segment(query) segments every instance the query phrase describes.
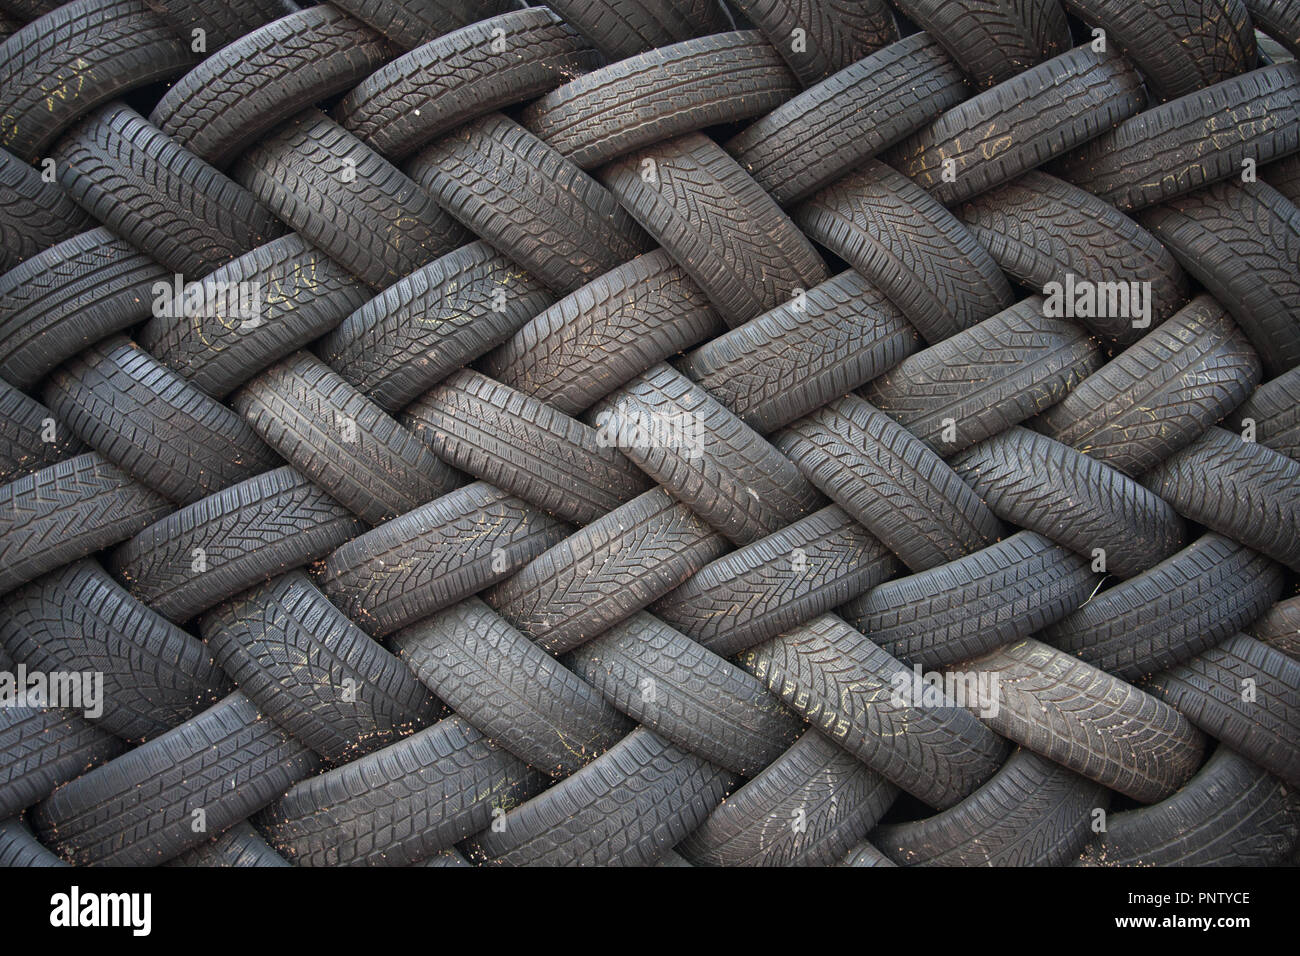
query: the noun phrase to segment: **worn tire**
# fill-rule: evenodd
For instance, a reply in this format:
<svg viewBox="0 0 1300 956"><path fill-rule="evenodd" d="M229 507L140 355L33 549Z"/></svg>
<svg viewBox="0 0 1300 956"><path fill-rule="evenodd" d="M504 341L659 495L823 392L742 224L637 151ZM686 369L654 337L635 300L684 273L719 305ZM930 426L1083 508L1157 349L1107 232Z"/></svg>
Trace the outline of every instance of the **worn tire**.
<svg viewBox="0 0 1300 956"><path fill-rule="evenodd" d="M1205 744L1203 734L1173 708L1137 688L1036 640L1028 639L962 664L965 678L996 678L995 708L980 697L985 712L996 710L983 718L984 723L1016 743L1139 802L1151 803L1169 796L1190 779L1200 764Z"/></svg>
<svg viewBox="0 0 1300 956"><path fill-rule="evenodd" d="M278 19L243 35L207 58L168 89L150 114L150 121L172 137L180 146L222 169L266 133L308 107L356 84L384 64L394 51L378 33L329 4L320 4Z"/></svg>
<svg viewBox="0 0 1300 956"><path fill-rule="evenodd" d="M651 248L647 237L607 189L530 132L498 112L464 124L420 152L405 165L410 176L449 213L557 293L570 293L595 277Z"/></svg>
<svg viewBox="0 0 1300 956"><path fill-rule="evenodd" d="M246 592L204 616L200 628L219 665L264 714L332 764L342 763L384 746L420 728L436 716L439 705L401 661L354 625L319 592L301 571L295 571Z"/></svg>
<svg viewBox="0 0 1300 956"><path fill-rule="evenodd" d="M1239 633L1180 665L1155 675L1143 684L1144 690L1173 705L1198 727L1292 786L1300 786L1300 754L1294 745L1300 732L1300 663L1255 639Z"/></svg>
<svg viewBox="0 0 1300 956"><path fill-rule="evenodd" d="M633 726L589 684L500 617L478 598L471 598L396 633L389 645L423 683L467 721L529 765L557 779L567 777L618 742Z"/></svg>
<svg viewBox="0 0 1300 956"><path fill-rule="evenodd" d="M137 743L168 731L229 692L228 680L202 643L137 602L92 559L68 565L8 596L4 602L5 620L0 623L0 642L17 661L22 661L32 670L101 673L103 681L102 713L92 720L97 726L123 740Z"/></svg>
<svg viewBox="0 0 1300 956"><path fill-rule="evenodd" d="M1191 441L1241 403L1261 377L1260 359L1245 336L1213 298L1204 294L1090 376L1061 401L1029 423L1032 428L1126 474L1139 477Z"/></svg>
<svg viewBox="0 0 1300 956"><path fill-rule="evenodd" d="M278 464L278 458L234 412L199 391L125 337L115 337L82 352L79 357L63 365L49 380L43 396L51 409L79 438L143 483L179 504L191 503Z"/></svg>
<svg viewBox="0 0 1300 956"><path fill-rule="evenodd" d="M248 817L302 778L314 772L319 762L312 753L260 713L247 697L237 692L178 727L63 786L36 808L34 820L40 837L75 865L154 866L206 841L207 834L193 829L194 811L203 810L205 825L221 831Z"/></svg>
<svg viewBox="0 0 1300 956"><path fill-rule="evenodd" d="M192 153L186 151L128 107L114 103L100 108L71 129L53 152L60 184L66 193L97 220L172 271L197 280L227 262L284 233L283 227L251 194Z"/></svg>
<svg viewBox="0 0 1300 956"><path fill-rule="evenodd" d="M274 576L316 560L362 531L363 525L340 504L292 468L285 466L261 474L169 514L119 546L111 555L110 569L138 599L172 620L187 621L208 608Z"/></svg>
<svg viewBox="0 0 1300 956"><path fill-rule="evenodd" d="M1286 62L1252 71L1147 110L1127 120L1054 164L1054 174L1083 188L1126 213L1169 200L1181 194L1240 173L1243 159L1250 158L1262 165L1300 149L1300 63Z"/></svg>
<svg viewBox="0 0 1300 956"><path fill-rule="evenodd" d="M902 663L927 670L940 670L1030 635L1066 617L1087 600L1097 583L1087 561L1033 532L1025 530L963 558L913 575L884 582L838 609L844 620Z"/></svg>
<svg viewBox="0 0 1300 956"><path fill-rule="evenodd" d="M957 4L936 0L893 0L899 9L911 20L942 42L954 59L980 88L987 88L1004 81L1053 56L1064 53L1070 46L1070 31L1064 10L1056 0L970 0Z"/></svg>
<svg viewBox="0 0 1300 956"><path fill-rule="evenodd" d="M1087 44L1055 57L949 109L930 124L885 153L884 160L947 206L956 204L1009 181L1106 132L1143 109L1147 99L1135 67L1118 54L1098 54ZM1055 7L1057 0L1041 0Z"/></svg>
<svg viewBox="0 0 1300 956"><path fill-rule="evenodd" d="M784 208L839 178L857 164L886 150L964 99L969 91L962 73L932 37L922 32L898 41L850 65L769 112L723 144L725 149Z"/></svg>
<svg viewBox="0 0 1300 956"><path fill-rule="evenodd" d="M1098 593L1075 612L1037 635L1040 639L1118 677L1131 682L1180 664L1226 639L1263 614L1283 590L1283 569L1266 557L1217 534L1209 533L1145 572Z"/></svg>
<svg viewBox="0 0 1300 956"><path fill-rule="evenodd" d="M485 18L425 44L377 69L351 90L334 109L334 119L374 149L393 160L401 160L436 137L474 118L550 92L568 76L596 69L601 60L571 26L540 5Z"/></svg>
<svg viewBox="0 0 1300 956"><path fill-rule="evenodd" d="M449 492L462 480L411 433L308 352L297 352L245 385L230 401L233 407L266 443L346 507L374 526Z"/></svg>
<svg viewBox="0 0 1300 956"><path fill-rule="evenodd" d="M992 511L1005 521L1038 532L1088 558L1096 559L1095 549L1103 548L1106 570L1126 578L1141 572L1167 557L1183 545L1187 529L1172 505L1133 479L1054 440L1017 426L958 454L948 463Z"/></svg>
<svg viewBox="0 0 1300 956"><path fill-rule="evenodd" d="M1296 570L1300 570L1300 463L1257 443L1243 441L1240 437L1215 426L1145 476L1144 483L1188 518L1243 543Z"/></svg>
<svg viewBox="0 0 1300 956"><path fill-rule="evenodd" d="M1143 213L1140 221L1173 252L1185 269L1225 306L1253 344L1269 376L1281 375L1300 364L1300 276L1295 265L1300 261L1300 209L1266 183L1223 182L1177 198Z"/></svg>

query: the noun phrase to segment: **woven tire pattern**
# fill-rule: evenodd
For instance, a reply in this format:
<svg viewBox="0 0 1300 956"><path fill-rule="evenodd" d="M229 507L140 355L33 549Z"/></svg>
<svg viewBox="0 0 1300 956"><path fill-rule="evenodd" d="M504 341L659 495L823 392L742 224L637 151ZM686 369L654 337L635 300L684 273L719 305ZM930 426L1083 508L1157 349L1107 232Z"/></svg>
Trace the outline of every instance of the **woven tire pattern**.
<svg viewBox="0 0 1300 956"><path fill-rule="evenodd" d="M1273 865L1291 859L1300 836L1300 416L1300 196L1300 66L1257 51L1254 27L1294 47L1300 16L1287 0L634 0L333 0L300 9L289 0L2 0L0 25L0 676L92 672L104 678L99 706L52 682L0 706L0 865L361 866Z"/></svg>

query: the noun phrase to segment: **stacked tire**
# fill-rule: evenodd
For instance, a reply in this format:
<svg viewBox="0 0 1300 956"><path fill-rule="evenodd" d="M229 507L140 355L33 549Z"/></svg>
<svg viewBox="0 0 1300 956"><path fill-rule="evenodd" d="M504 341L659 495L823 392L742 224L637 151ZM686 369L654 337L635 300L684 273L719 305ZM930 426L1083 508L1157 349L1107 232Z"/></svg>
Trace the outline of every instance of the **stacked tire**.
<svg viewBox="0 0 1300 956"><path fill-rule="evenodd" d="M0 863L11 866L930 865L1274 865L1294 859L1300 823L1300 63L1259 53L1261 35L1297 52L1300 0L861 0L566 0L541 6L437 0L0 2L0 673L12 678L0 712Z"/></svg>

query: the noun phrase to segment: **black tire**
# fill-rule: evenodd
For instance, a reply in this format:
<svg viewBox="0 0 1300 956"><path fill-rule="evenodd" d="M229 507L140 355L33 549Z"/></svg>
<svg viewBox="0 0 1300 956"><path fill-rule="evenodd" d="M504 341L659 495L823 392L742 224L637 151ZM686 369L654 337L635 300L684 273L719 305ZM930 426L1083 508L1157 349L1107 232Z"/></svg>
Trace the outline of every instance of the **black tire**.
<svg viewBox="0 0 1300 956"><path fill-rule="evenodd" d="M653 250L611 270L533 317L498 349L487 355L479 366L486 374L567 414L576 415L650 367L691 346L717 335L726 328L695 281L662 250Z"/></svg>
<svg viewBox="0 0 1300 956"><path fill-rule="evenodd" d="M191 42L196 29L203 31L207 52L214 52L267 23L292 14L300 8L292 0L147 0L150 7L169 23L181 38Z"/></svg>
<svg viewBox="0 0 1300 956"><path fill-rule="evenodd" d="M1193 724L1293 787L1300 786L1300 753L1294 744L1300 737L1300 663L1255 639L1240 633L1184 663L1158 674L1143 684L1143 689L1180 710Z"/></svg>
<svg viewBox="0 0 1300 956"><path fill-rule="evenodd" d="M1064 283L1068 274L1095 282L1150 282L1151 325L1159 325L1184 305L1189 297L1189 282L1172 254L1157 239L1118 210L1082 189L1042 172L1032 171L1001 187L978 196L955 210L957 216L993 257L999 267L1017 283L1040 295L1051 282ZM1123 345L1130 345L1144 333L1126 316L1080 316L1076 319L1095 333Z"/></svg>
<svg viewBox="0 0 1300 956"><path fill-rule="evenodd" d="M814 511L825 503L818 492L775 448L719 404L706 391L669 366L661 364L651 368L600 403L589 416L599 425L601 439L618 448L633 463L738 546L751 543Z"/></svg>
<svg viewBox="0 0 1300 956"><path fill-rule="evenodd" d="M19 816L0 822L0 867L10 868L17 867L64 867L69 865L43 846Z"/></svg>
<svg viewBox="0 0 1300 956"><path fill-rule="evenodd" d="M917 574L884 582L838 609L844 620L901 662L928 670L943 669L1023 638L1066 617L1087 600L1099 580L1090 572L1088 562L1031 531L1023 531L963 558Z"/></svg>
<svg viewBox="0 0 1300 956"><path fill-rule="evenodd" d="M918 32L850 65L768 113L725 143L724 147L781 206L789 206L850 171L858 163L884 151L967 97L969 90L961 72L930 35Z"/></svg>
<svg viewBox="0 0 1300 956"><path fill-rule="evenodd" d="M230 402L260 437L333 497L371 525L381 523L449 492L462 480L413 435L310 353L297 352L242 387Z"/></svg>
<svg viewBox="0 0 1300 956"><path fill-rule="evenodd" d="M1115 866L1270 866L1284 864L1300 832L1300 794L1223 744L1185 788L1158 804L1112 815L1098 841L1088 848L1083 858L1084 865Z"/></svg>
<svg viewBox="0 0 1300 956"><path fill-rule="evenodd" d="M1300 209L1266 183L1223 182L1180 197L1145 212L1140 219L1170 250L1186 269L1228 308L1259 354L1268 376L1280 375L1300 364Z"/></svg>
<svg viewBox="0 0 1300 956"><path fill-rule="evenodd" d="M1252 159L1262 165L1300 149L1300 63L1288 62L1264 67L1147 110L1127 120L1054 164L1054 172L1126 212L1140 209L1240 173L1243 159Z"/></svg>
<svg viewBox="0 0 1300 956"><path fill-rule="evenodd" d="M586 525L646 490L650 482L611 443L602 443L598 431L479 373L463 370L450 376L407 409L400 419L439 456L451 465L499 487L566 521Z"/></svg>
<svg viewBox="0 0 1300 956"><path fill-rule="evenodd" d="M136 251L130 244L101 227L80 234L37 255L0 276L0 377L18 388L31 389L62 362L112 334L148 318L160 284L170 284L171 274L152 258Z"/></svg>
<svg viewBox="0 0 1300 956"><path fill-rule="evenodd" d="M554 301L545 287L481 240L459 248L405 276L355 311L317 344L316 353L363 394L390 413L402 408L448 375L503 341Z"/></svg>
<svg viewBox="0 0 1300 956"><path fill-rule="evenodd" d="M163 865L170 867L240 868L253 867L286 867L290 865L285 859L275 852L254 827L246 822L241 822L215 838L176 857Z"/></svg>
<svg viewBox="0 0 1300 956"><path fill-rule="evenodd" d="M379 290L466 241L469 237L421 188L349 132L313 109L296 115L241 156L231 175L309 242L322 249L345 268Z"/></svg>
<svg viewBox="0 0 1300 956"><path fill-rule="evenodd" d="M119 546L112 555L109 567L136 597L171 620L186 621L214 605L274 576L319 559L364 529L346 509L291 467L281 467L244 481L168 515Z"/></svg>
<svg viewBox="0 0 1300 956"><path fill-rule="evenodd" d="M649 615L639 612L563 658L566 664L600 691L611 704L663 738L717 766L750 778L778 758L803 731L803 723L782 705L756 678Z"/></svg>
<svg viewBox="0 0 1300 956"><path fill-rule="evenodd" d="M1108 131L1143 108L1146 98L1141 79L1131 63L1117 54L1098 54L1087 44L1053 58L946 111L933 122L886 153L883 159L946 205L953 205L1007 182ZM1057 0L1042 0L1055 6Z"/></svg>
<svg viewBox="0 0 1300 956"><path fill-rule="evenodd" d="M598 69L600 58L569 24L541 6L515 10L470 24L411 51L372 73L341 100L333 113L335 119L371 147L396 162L442 134L471 119L550 92L568 76Z"/></svg>
<svg viewBox="0 0 1300 956"><path fill-rule="evenodd" d="M893 867L898 866L878 849L865 841L858 844L847 854L839 865L857 867Z"/></svg>
<svg viewBox="0 0 1300 956"><path fill-rule="evenodd" d="M1300 570L1300 463L1259 444L1242 441L1239 436L1216 427L1208 429L1204 435L1162 463L1144 478L1144 483L1189 519L1247 545L1296 570Z"/></svg>
<svg viewBox="0 0 1300 956"><path fill-rule="evenodd" d="M900 866L1064 866L1077 857L1092 835L1093 810L1106 808L1110 797L1105 788L1023 748L1017 748L994 776L967 799L940 814L917 821L880 826L870 836L875 845Z"/></svg>
<svg viewBox="0 0 1300 956"><path fill-rule="evenodd" d="M1166 798L1190 779L1200 765L1205 743L1203 735L1173 708L1129 684L1038 641L1029 638L962 665L967 681L996 678L995 707L984 707L983 722L1007 738L1079 774L1145 804Z"/></svg>
<svg viewBox="0 0 1300 956"><path fill-rule="evenodd" d="M23 23L29 23L57 9L61 4L56 0L3 0L0 7L12 17Z"/></svg>
<svg viewBox="0 0 1300 956"><path fill-rule="evenodd" d="M721 32L729 28L728 18L719 4L706 0L557 0L547 4L588 39L609 62L616 62L650 49L661 47L699 35Z"/></svg>
<svg viewBox="0 0 1300 956"><path fill-rule="evenodd" d="M912 705L896 693L901 679L911 680L911 671L836 617L827 614L741 654L736 660L812 725L903 790L939 810L954 805L994 774L1004 755L1005 743L982 725L974 715L941 695L935 706Z"/></svg>
<svg viewBox="0 0 1300 956"><path fill-rule="evenodd" d="M572 650L650 604L728 549L724 539L662 488L656 488L637 497L576 532L482 595L499 614L553 655Z"/></svg>
<svg viewBox="0 0 1300 956"><path fill-rule="evenodd" d="M339 11L334 4L319 4L282 18L243 35L209 57L171 86L154 107L149 119L184 148L217 167L224 168L262 136L302 110L351 87L384 64L395 51L375 30Z"/></svg>
<svg viewBox="0 0 1300 956"><path fill-rule="evenodd" d="M221 698L231 687L203 644L134 600L93 560L76 562L11 594L4 601L5 620L0 623L0 644L33 672L92 672L103 675L102 713L92 719L97 726L123 740L135 743L160 735Z"/></svg>
<svg viewBox="0 0 1300 956"><path fill-rule="evenodd" d="M69 458L86 450L79 440L41 404L0 379L0 484L4 484Z"/></svg>
<svg viewBox="0 0 1300 956"><path fill-rule="evenodd" d="M1160 4L1130 3L1125 0L1062 0L1066 9L1090 25L1104 29L1108 45L1112 43L1141 69L1153 98L1163 100L1178 98L1256 67L1256 54L1251 15L1246 9L1259 0L1165 0Z"/></svg>
<svg viewBox="0 0 1300 956"><path fill-rule="evenodd" d="M0 487L0 594L48 572L129 537L172 510L172 505L159 494L136 481L96 453L90 452L70 458Z"/></svg>
<svg viewBox="0 0 1300 956"><path fill-rule="evenodd" d="M208 840L207 830L222 831L251 815L318 767L317 758L258 711L248 698L237 692L182 725L63 786L38 806L33 817L40 837L74 865L154 866ZM195 824L202 818L206 828L196 831Z"/></svg>
<svg viewBox="0 0 1300 956"><path fill-rule="evenodd" d="M832 505L712 562L650 607L652 613L718 655L730 656L815 618L890 577L898 567L890 552L836 505Z"/></svg>
<svg viewBox="0 0 1300 956"><path fill-rule="evenodd" d="M921 441L884 414L856 396L847 396L794 423L776 438L776 447L791 458L803 475L888 546L911 570L920 571L954 560L993 543L1002 531L997 518L938 456Z"/></svg>
<svg viewBox="0 0 1300 956"><path fill-rule="evenodd" d="M722 148L701 133L691 133L627 155L599 171L600 178L653 237L697 281L728 325L736 326L776 306L829 277L824 263L814 247L777 205ZM644 177L653 170L651 182Z"/></svg>
<svg viewBox="0 0 1300 956"><path fill-rule="evenodd" d="M570 775L612 746L633 728L595 689L502 619L478 598L470 598L395 634L389 644L420 680L468 722L534 768L558 779Z"/></svg>
<svg viewBox="0 0 1300 956"><path fill-rule="evenodd" d="M938 342L1010 306L1015 301L1010 286L990 255L955 217L919 186L879 161L868 160L859 169L804 201L794 213L796 223L814 240L836 253L888 296L929 343Z"/></svg>
<svg viewBox="0 0 1300 956"><path fill-rule="evenodd" d="M1209 533L1149 570L1096 595L1074 613L1037 635L1040 639L1130 683L1181 663L1230 637L1263 614L1283 590L1284 571L1268 558L1217 534Z"/></svg>
<svg viewBox="0 0 1300 956"><path fill-rule="evenodd" d="M341 0L336 5L385 35L400 48L408 50L430 42L440 35L513 8L515 4L514 0Z"/></svg>
<svg viewBox="0 0 1300 956"><path fill-rule="evenodd" d="M568 536L570 529L520 500L483 482L474 482L346 542L326 558L319 583L331 600L366 631L380 637L475 594L511 574Z"/></svg>
<svg viewBox="0 0 1300 956"><path fill-rule="evenodd" d="M257 817L255 822L271 844L299 866L409 865L447 848L491 823L494 809L504 809L542 789L547 778L496 746L460 718L454 716L352 762L299 783Z"/></svg>
<svg viewBox="0 0 1300 956"><path fill-rule="evenodd" d="M61 708L48 708L7 702L0 710L0 814L6 819L44 799L59 786L116 756L124 748L120 741L73 711Z"/></svg>
<svg viewBox="0 0 1300 956"><path fill-rule="evenodd" d="M861 390L862 397L902 425L941 455L951 455L998 433L1061 401L1103 365L1099 343L1075 322L1043 316L1044 301L1036 295L907 358ZM953 430L950 440L946 435L950 426Z"/></svg>
<svg viewBox="0 0 1300 956"><path fill-rule="evenodd" d="M1202 294L1144 338L1121 353L1029 424L1036 430L1130 476L1140 476L1191 441L1242 402L1261 377L1259 358L1242 332L1212 297Z"/></svg>
<svg viewBox="0 0 1300 956"><path fill-rule="evenodd" d="M127 106L114 102L97 110L67 132L53 152L60 184L68 195L104 225L173 271L196 279L284 232L283 226L246 191L212 167L180 147Z"/></svg>
<svg viewBox="0 0 1300 956"><path fill-rule="evenodd" d="M1256 440L1294 460L1300 461L1300 366L1261 385L1231 415L1226 426L1242 434L1248 420L1254 424Z"/></svg>
<svg viewBox="0 0 1300 956"><path fill-rule="evenodd" d="M592 169L630 151L703 128L741 122L770 111L798 92L798 83L773 47L757 31L734 31L686 41L623 60L574 79L526 107L520 118L528 129L582 169Z"/></svg>
<svg viewBox="0 0 1300 956"><path fill-rule="evenodd" d="M137 87L180 75L198 60L188 42L177 37L168 23L148 8L144 0L74 0L17 31L0 48L0 145L27 162L37 162L65 129L95 107Z"/></svg>
<svg viewBox="0 0 1300 956"><path fill-rule="evenodd" d="M1294 55L1300 58L1300 10L1292 0L1243 0L1252 21L1261 30L1287 48Z"/></svg>
<svg viewBox="0 0 1300 956"><path fill-rule="evenodd" d="M805 85L815 84L899 38L898 28L888 4L882 0L733 0L735 8L761 29Z"/></svg>
<svg viewBox="0 0 1300 956"><path fill-rule="evenodd" d="M701 826L676 847L694 866L830 866L843 858L850 848L871 830L896 796L898 789L817 732L810 730L760 773L721 803Z"/></svg>
<svg viewBox="0 0 1300 956"><path fill-rule="evenodd" d="M47 182L40 173L7 151L0 151L0 273L6 272L21 262L92 227L92 221L64 192L56 182Z"/></svg>
<svg viewBox="0 0 1300 956"><path fill-rule="evenodd" d="M645 728L638 728L599 758L555 786L502 816L502 829L480 832L467 846L471 859L498 865L537 866L573 866L648 865L701 824L722 799L732 779L730 774L672 745Z"/></svg>
<svg viewBox="0 0 1300 956"><path fill-rule="evenodd" d="M1133 479L1054 440L1016 426L957 455L948 463L991 510L1006 522L1035 531L1092 560L1098 557L1094 549L1102 549L1107 572L1129 578L1157 564L1184 545L1186 534L1184 523L1171 505Z"/></svg>
<svg viewBox="0 0 1300 956"><path fill-rule="evenodd" d="M896 6L910 19L944 44L948 51L979 88L991 87L1067 50L1071 44L1070 30L1064 10L1056 0L973 0L957 4L939 0L894 0Z"/></svg>
<svg viewBox="0 0 1300 956"><path fill-rule="evenodd" d="M244 593L204 616L200 631L220 666L263 713L333 765L347 761L384 746L427 724L436 715L439 705L403 663L351 623L298 570Z"/></svg>
<svg viewBox="0 0 1300 956"><path fill-rule="evenodd" d="M1300 205L1300 154L1294 153L1284 158L1273 161L1258 170L1261 178L1284 195L1294 204Z"/></svg>
<svg viewBox="0 0 1300 956"><path fill-rule="evenodd" d="M497 112L466 123L416 155L405 167L410 174L444 209L557 293L571 292L603 273L651 248L647 237L604 187L522 127Z"/></svg>
<svg viewBox="0 0 1300 956"><path fill-rule="evenodd" d="M1248 633L1265 644L1285 654L1295 660L1300 661L1300 597L1294 597L1277 603L1248 627Z"/></svg>
<svg viewBox="0 0 1300 956"><path fill-rule="evenodd" d="M804 295L781 305L720 336L708 340L676 362L676 367L752 428L761 433L769 433L813 411L892 368L921 344L915 329L885 295L851 268L808 290Z"/></svg>
<svg viewBox="0 0 1300 956"><path fill-rule="evenodd" d="M320 251L292 233L249 252L208 275L193 293L188 286L135 334L141 346L207 394L221 398L270 365L330 331L371 298L372 290Z"/></svg>
<svg viewBox="0 0 1300 956"><path fill-rule="evenodd" d="M279 460L235 413L194 388L126 338L118 336L86 350L51 376L43 395L48 406L79 438L137 479L177 503L188 504L274 466Z"/></svg>

